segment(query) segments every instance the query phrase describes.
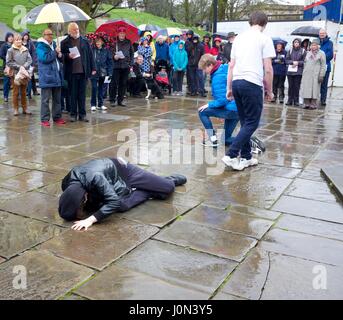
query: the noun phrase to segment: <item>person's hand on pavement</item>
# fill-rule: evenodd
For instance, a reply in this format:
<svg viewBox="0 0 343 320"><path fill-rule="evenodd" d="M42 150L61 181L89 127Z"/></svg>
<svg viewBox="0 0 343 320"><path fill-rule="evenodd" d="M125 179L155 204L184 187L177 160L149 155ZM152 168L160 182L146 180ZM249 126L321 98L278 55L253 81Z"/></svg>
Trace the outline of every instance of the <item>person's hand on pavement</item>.
<svg viewBox="0 0 343 320"><path fill-rule="evenodd" d="M97 220L94 216L90 216L89 218L79 221L74 222L74 224L71 228L76 231L80 231L84 228L86 232L90 226L91 227Z"/></svg>

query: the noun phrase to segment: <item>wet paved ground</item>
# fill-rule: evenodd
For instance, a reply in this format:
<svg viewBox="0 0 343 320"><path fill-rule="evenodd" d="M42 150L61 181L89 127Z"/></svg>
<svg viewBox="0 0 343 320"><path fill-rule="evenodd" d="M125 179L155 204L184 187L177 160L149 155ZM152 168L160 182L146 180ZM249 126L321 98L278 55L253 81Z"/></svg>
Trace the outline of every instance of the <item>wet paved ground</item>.
<svg viewBox="0 0 343 320"><path fill-rule="evenodd" d="M200 129L196 110L204 101L169 97L162 101L130 100L127 108L115 108L106 113L89 114L91 123L69 123L63 127L42 128L39 124L39 108L32 102L33 117L13 117L8 105L1 105L0 113L0 299L227 299L343 299L343 206L320 175L320 167L340 165L343 160L343 90L336 90L326 110L313 111L275 105L266 105L258 134L266 143L268 151L259 157L260 166L236 173L225 169L220 161L224 151L221 147L216 151L198 145L190 135L178 146L168 144L172 129ZM103 223L95 225L87 232L75 232L56 213L61 180L72 166L97 157L116 156L123 146L123 136L132 153L126 155L144 168L162 175L177 172L186 174L189 180L187 186L179 187L173 197L164 202L151 201L127 213L113 216ZM24 266L27 271L27 290L14 289L15 266ZM136 138L140 139L139 149L135 150ZM183 151L191 151L191 160ZM149 121L141 125L140 120ZM157 162L163 158L164 164Z"/></svg>

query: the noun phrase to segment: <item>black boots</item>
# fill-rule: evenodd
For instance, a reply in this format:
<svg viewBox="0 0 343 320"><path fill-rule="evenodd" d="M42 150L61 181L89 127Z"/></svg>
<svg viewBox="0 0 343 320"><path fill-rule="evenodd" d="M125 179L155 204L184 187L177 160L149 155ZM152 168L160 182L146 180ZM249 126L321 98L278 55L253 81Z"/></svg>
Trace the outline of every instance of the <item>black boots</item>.
<svg viewBox="0 0 343 320"><path fill-rule="evenodd" d="M177 186L181 186L185 184L186 184L187 180L188 179L184 176L179 174L174 174L165 178L172 180L173 180L174 183L177 188Z"/></svg>

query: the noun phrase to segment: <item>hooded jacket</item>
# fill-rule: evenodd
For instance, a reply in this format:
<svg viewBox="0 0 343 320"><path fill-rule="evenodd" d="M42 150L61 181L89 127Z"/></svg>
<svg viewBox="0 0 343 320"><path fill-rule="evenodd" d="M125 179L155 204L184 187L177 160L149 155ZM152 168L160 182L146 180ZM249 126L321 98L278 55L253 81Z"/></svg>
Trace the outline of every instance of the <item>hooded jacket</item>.
<svg viewBox="0 0 343 320"><path fill-rule="evenodd" d="M186 71L188 63L188 57L187 53L185 49L185 43L182 41L180 41L177 49L175 51L173 57L174 67L174 71ZM181 44L183 45L182 49L178 48Z"/></svg>
<svg viewBox="0 0 343 320"><path fill-rule="evenodd" d="M218 60L216 67L217 69L213 71L211 75L212 85L211 84L212 91L212 95L214 99L208 103L208 107L212 109L225 107L223 108L228 109L226 110L237 112L237 107L235 102L227 100L226 96L227 92L227 78L228 74L229 66L228 64L222 64Z"/></svg>
<svg viewBox="0 0 343 320"><path fill-rule="evenodd" d="M179 44L181 40L175 41L174 39L174 41L169 47L169 48L170 64L172 65L174 64L173 59L174 54L175 52L178 48L178 44Z"/></svg>
<svg viewBox="0 0 343 320"><path fill-rule="evenodd" d="M3 61L3 68L5 68L6 62L6 58L7 52L11 47L12 45L8 43L8 39L10 36L14 37L13 33L9 32L8 32L5 37L5 41L0 48L0 57Z"/></svg>
<svg viewBox="0 0 343 320"><path fill-rule="evenodd" d="M141 66L141 70L146 73L149 73L150 71L151 66L152 62L152 50L151 46L144 47L146 46L143 45L139 45L138 49L138 53L143 56L143 63Z"/></svg>
<svg viewBox="0 0 343 320"><path fill-rule="evenodd" d="M297 38L293 40L293 46L288 52L286 58L286 62L287 68L289 65L293 65L293 61L297 61L298 63L298 67L296 72L291 72L287 71L287 75L293 76L296 75L302 75L304 66L304 61L306 57L306 51L302 48L301 47L295 48L294 46L294 42L298 40L301 45L301 39Z"/></svg>
<svg viewBox="0 0 343 320"><path fill-rule="evenodd" d="M272 63L273 67L274 75L281 76L286 76L287 72L286 58L287 54L283 44L283 47L281 51L279 53L275 47L275 49L276 57L272 59ZM276 46L278 44L277 42Z"/></svg>
<svg viewBox="0 0 343 320"><path fill-rule="evenodd" d="M131 192L130 188L127 184L123 168L117 159L102 158L93 160L79 166L73 168L62 181L62 190L64 191L71 185L80 183L82 187L88 194L93 203L99 204L100 208L94 215L99 222L101 220L115 212L118 212L120 208L120 199Z"/></svg>
<svg viewBox="0 0 343 320"><path fill-rule="evenodd" d="M331 38L327 37L320 41L320 49L324 52L326 56L327 72L331 72L331 60L332 60L334 56L333 43L330 39Z"/></svg>
<svg viewBox="0 0 343 320"><path fill-rule="evenodd" d="M50 45L44 38L40 38L37 42L37 49L36 49L38 65L39 80L39 84L42 89L46 88L61 87L63 86L63 77L62 58L60 59L55 51L56 47L56 43L54 42Z"/></svg>
<svg viewBox="0 0 343 320"><path fill-rule="evenodd" d="M98 79L101 77L109 76L112 75L113 69L113 62L112 55L110 50L103 47L102 46L99 50L95 45L92 49L93 54L95 62L96 70L97 71L96 75L95 75L90 78L94 79Z"/></svg>
<svg viewBox="0 0 343 320"><path fill-rule="evenodd" d="M186 48L188 55L189 66L194 66L198 67L198 64L202 55L204 55L204 47L199 41L198 43L190 42Z"/></svg>

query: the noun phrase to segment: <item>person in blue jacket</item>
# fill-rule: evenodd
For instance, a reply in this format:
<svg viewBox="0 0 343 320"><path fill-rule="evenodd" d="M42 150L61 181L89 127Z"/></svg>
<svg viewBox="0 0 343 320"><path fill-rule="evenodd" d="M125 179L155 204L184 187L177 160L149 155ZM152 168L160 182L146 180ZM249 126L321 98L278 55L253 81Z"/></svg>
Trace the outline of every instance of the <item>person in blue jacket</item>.
<svg viewBox="0 0 343 320"><path fill-rule="evenodd" d="M174 93L176 90L176 85L173 80L174 80L174 71L173 64L174 66L173 58L175 51L178 49L178 45L180 41L180 35L173 35L170 37L174 40L173 41L169 46L170 67L171 70L170 75L170 82L173 88Z"/></svg>
<svg viewBox="0 0 343 320"><path fill-rule="evenodd" d="M276 57L272 59L273 71L274 71L273 84L273 90L274 98L270 101L273 103L277 102L276 101L278 97L279 99L279 103L282 104L284 103L285 92L285 82L287 73L287 69L286 60L287 53L285 49L285 43L281 41L277 42L276 42L275 46L276 48L275 53L276 51Z"/></svg>
<svg viewBox="0 0 343 320"><path fill-rule="evenodd" d="M107 108L103 103L104 98L103 97L104 89L103 89L106 76L111 76L113 68L113 62L112 55L109 49L104 48L105 41L100 37L95 40L95 44L92 49L93 54L95 63L96 70L96 74L91 76L92 91L91 96L91 111L102 110L107 110Z"/></svg>
<svg viewBox="0 0 343 320"><path fill-rule="evenodd" d="M178 41L178 49L174 51L173 58L173 73L174 77L173 81L174 87L174 94L179 96L182 95L182 88L184 76L187 69L188 61L188 55L185 49L185 45L184 41L180 41L179 43Z"/></svg>
<svg viewBox="0 0 343 320"><path fill-rule="evenodd" d="M5 71L6 63L6 58L7 52L12 46L14 37L14 33L8 32L5 37L5 41L2 45L0 49L0 57L3 61L3 68ZM9 76L4 75L3 82L4 102L8 102L8 100L11 84L11 80Z"/></svg>
<svg viewBox="0 0 343 320"><path fill-rule="evenodd" d="M220 118L225 120L224 128L225 132L225 144L230 145L233 140L232 134L236 127L239 120L236 103L234 101L230 101L226 98L227 86L228 64L223 64L210 54L204 54L199 61L199 69L203 70L207 74L211 76L212 95L214 99L207 104L198 108L200 119L206 130L208 136L208 140L204 139L203 145L208 146L216 147L219 145L217 136L210 119L211 117Z"/></svg>
<svg viewBox="0 0 343 320"><path fill-rule="evenodd" d="M52 113L53 121L58 125L62 125L66 122L62 119L61 110L61 89L63 85L63 73L61 61L62 61L62 54L60 49L53 40L53 33L50 29L46 29L43 33L43 38L38 39L36 51L38 64L39 82L41 90L41 124L46 127L50 127L50 112L49 105L50 95L52 95Z"/></svg>
<svg viewBox="0 0 343 320"><path fill-rule="evenodd" d="M169 47L165 40L163 36L159 36L156 40L155 48L156 50L156 65L157 65L162 62L166 62L168 65L170 61L169 52Z"/></svg>
<svg viewBox="0 0 343 320"><path fill-rule="evenodd" d="M326 74L323 81L321 85L321 98L320 96L322 106L326 106L327 93L328 89L328 84L329 78L331 71L331 62L334 56L333 42L329 38L325 29L321 29L319 33L320 43L321 47L319 48L325 53L327 66Z"/></svg>

